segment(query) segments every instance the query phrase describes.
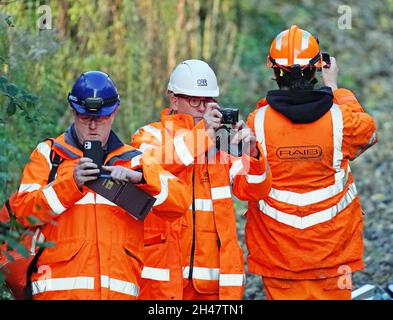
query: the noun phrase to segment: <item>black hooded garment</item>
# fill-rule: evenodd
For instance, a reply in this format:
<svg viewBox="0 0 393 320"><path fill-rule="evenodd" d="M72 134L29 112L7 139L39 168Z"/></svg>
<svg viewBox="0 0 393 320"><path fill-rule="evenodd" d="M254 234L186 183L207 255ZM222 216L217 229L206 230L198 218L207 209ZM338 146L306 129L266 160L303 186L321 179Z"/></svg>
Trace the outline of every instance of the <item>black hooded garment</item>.
<svg viewBox="0 0 393 320"><path fill-rule="evenodd" d="M316 90L273 90L268 92L266 98L269 105L278 112L282 114L294 123L310 123L315 121L322 117L324 114L328 112L333 104L333 94L330 87L323 87Z"/></svg>

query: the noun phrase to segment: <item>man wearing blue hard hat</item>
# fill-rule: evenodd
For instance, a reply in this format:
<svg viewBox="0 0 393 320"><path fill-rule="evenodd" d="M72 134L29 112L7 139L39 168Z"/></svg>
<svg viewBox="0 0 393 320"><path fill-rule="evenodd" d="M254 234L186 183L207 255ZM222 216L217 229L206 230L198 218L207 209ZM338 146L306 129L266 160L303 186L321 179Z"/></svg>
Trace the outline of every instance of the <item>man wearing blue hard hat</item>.
<svg viewBox="0 0 393 320"><path fill-rule="evenodd" d="M40 143L31 155L30 162L26 165L13 206L17 220L28 227L38 227L31 247L37 247L34 242L38 239L54 242L55 247L37 251L28 272L27 289L33 299L137 299L139 291L142 263L143 235L143 221L137 220L121 208L86 186L86 182L96 180L100 174L99 165L82 153L87 142L100 146L102 150L102 167L110 176L105 185L108 189L116 183L133 183L155 198L154 209L162 218L172 221L184 213L191 203L191 197L185 184L170 173L163 170L157 161L147 156L142 156L140 151L123 143L111 129L120 103L120 98L115 85L107 74L99 71L91 71L82 74L73 86L68 98L75 120L64 133L55 139L50 139ZM41 222L36 223L32 220L27 218L32 215ZM131 204L139 199L130 199Z"/></svg>

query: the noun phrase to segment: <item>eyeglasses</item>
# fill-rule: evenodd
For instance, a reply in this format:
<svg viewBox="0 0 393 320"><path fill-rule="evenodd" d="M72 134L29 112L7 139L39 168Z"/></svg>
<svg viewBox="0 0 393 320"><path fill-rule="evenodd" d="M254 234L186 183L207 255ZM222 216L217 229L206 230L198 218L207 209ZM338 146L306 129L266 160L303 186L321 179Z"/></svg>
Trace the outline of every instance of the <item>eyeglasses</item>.
<svg viewBox="0 0 393 320"><path fill-rule="evenodd" d="M92 116L82 115L77 113L77 117L80 122L84 124L88 124L93 121L99 124L105 123L111 116L112 115L104 116Z"/></svg>
<svg viewBox="0 0 393 320"><path fill-rule="evenodd" d="M203 101L204 104L212 102L217 102L214 98L210 97L205 98L203 97L192 97L185 95L179 94L174 95L177 97L179 97L187 100L191 107L198 108Z"/></svg>

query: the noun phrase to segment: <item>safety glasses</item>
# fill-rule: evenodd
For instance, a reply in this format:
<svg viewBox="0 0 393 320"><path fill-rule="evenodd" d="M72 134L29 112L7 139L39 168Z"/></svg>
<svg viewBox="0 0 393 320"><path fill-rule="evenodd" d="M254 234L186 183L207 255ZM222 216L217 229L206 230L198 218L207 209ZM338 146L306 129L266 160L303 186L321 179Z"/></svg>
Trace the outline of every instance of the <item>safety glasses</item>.
<svg viewBox="0 0 393 320"><path fill-rule="evenodd" d="M199 107L201 103L204 103L206 105L207 103L216 102L217 102L214 98L210 97L193 97L185 95L179 94L175 94L174 96L182 98L186 100L187 100L191 107L196 108L198 108Z"/></svg>

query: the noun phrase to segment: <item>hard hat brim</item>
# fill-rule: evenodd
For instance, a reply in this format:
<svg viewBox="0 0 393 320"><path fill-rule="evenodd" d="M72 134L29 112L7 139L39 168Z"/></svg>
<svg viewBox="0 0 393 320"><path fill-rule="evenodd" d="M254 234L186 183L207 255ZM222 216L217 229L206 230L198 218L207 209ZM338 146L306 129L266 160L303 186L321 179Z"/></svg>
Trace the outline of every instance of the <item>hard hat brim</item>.
<svg viewBox="0 0 393 320"><path fill-rule="evenodd" d="M119 106L119 102L117 102L114 104L110 106L101 107L97 112L89 112L82 106L74 102L70 101L69 102L71 107L79 114L89 116L108 116L112 114L118 107Z"/></svg>

